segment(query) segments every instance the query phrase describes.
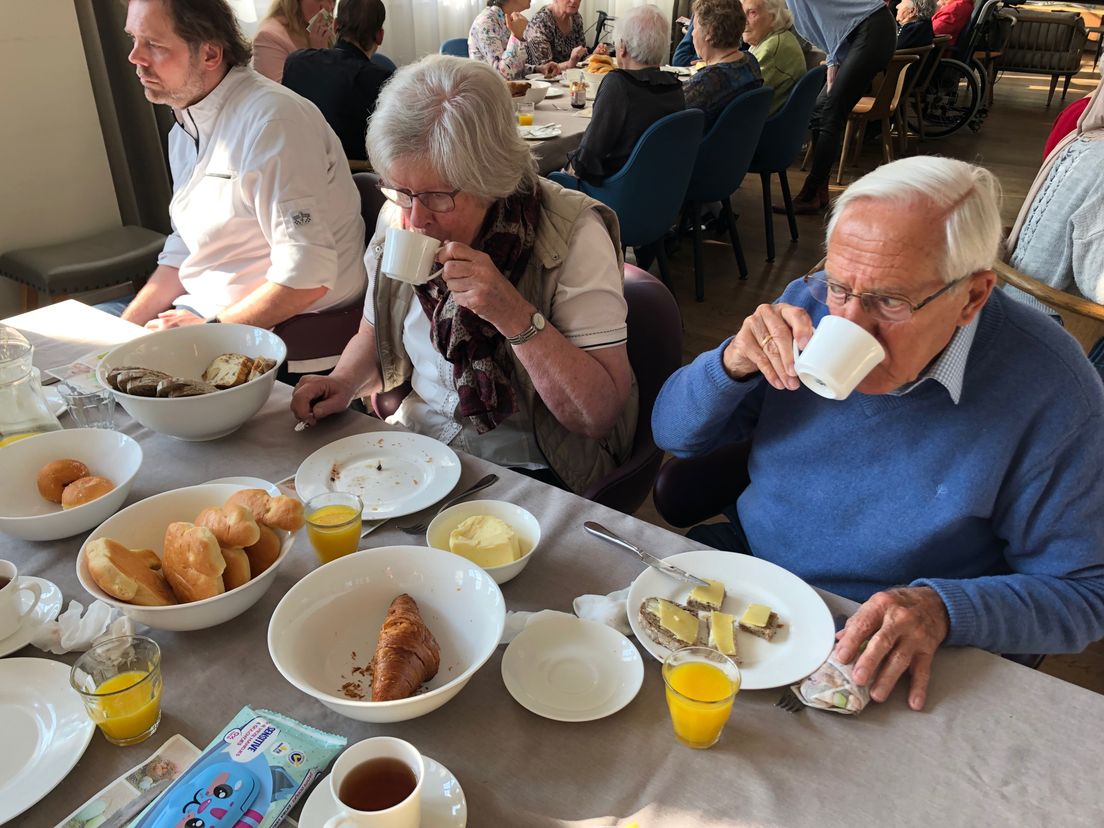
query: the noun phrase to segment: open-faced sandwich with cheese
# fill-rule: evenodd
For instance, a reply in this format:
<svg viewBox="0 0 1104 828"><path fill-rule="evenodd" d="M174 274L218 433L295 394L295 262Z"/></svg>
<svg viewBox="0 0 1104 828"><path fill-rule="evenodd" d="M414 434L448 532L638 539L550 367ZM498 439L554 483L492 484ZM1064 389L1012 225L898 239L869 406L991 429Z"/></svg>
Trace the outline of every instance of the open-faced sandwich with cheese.
<svg viewBox="0 0 1104 828"><path fill-rule="evenodd" d="M740 629L767 641L771 641L781 627L778 614L765 605L753 603L749 605L741 617L739 623Z"/></svg>
<svg viewBox="0 0 1104 828"><path fill-rule="evenodd" d="M653 641L672 650L705 643L708 633L705 623L691 607L658 597L649 597L642 602L639 612L639 618L645 630Z"/></svg>

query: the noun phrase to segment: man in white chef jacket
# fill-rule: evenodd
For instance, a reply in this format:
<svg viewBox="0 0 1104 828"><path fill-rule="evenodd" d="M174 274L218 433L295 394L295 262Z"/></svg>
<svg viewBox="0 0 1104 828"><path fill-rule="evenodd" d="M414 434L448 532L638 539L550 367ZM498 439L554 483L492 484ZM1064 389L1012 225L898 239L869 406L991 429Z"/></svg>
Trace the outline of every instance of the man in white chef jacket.
<svg viewBox="0 0 1104 828"><path fill-rule="evenodd" d="M171 106L177 122L170 132L168 145L174 192L170 207L173 229L160 256L157 269L123 312L123 318L154 330L212 321L243 323L268 328L299 314L360 304L367 282L363 261L364 230L359 195L339 140L314 105L248 67L250 51L225 0L129 0L126 29L134 44L130 56L149 101Z"/></svg>

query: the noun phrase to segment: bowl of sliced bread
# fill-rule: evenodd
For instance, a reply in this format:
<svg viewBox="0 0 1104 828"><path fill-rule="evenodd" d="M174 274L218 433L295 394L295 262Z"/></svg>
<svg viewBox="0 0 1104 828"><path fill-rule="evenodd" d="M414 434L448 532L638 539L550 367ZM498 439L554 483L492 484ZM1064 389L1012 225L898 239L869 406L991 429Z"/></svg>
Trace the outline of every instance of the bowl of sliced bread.
<svg viewBox="0 0 1104 828"><path fill-rule="evenodd" d="M275 381L277 369L286 357L286 346L277 334L257 327L233 324L198 325L158 331L118 346L107 353L98 368L98 380L113 391L117 399L131 417L153 431L184 440L195 441L213 440L231 433L253 416L266 403Z"/></svg>
<svg viewBox="0 0 1104 828"><path fill-rule="evenodd" d="M289 554L294 534L304 523L303 506L297 499L235 484L211 483L168 491L142 500L114 514L89 535L77 556L77 577L88 593L150 628L177 631L204 629L229 621L254 605L272 585L277 570Z"/></svg>

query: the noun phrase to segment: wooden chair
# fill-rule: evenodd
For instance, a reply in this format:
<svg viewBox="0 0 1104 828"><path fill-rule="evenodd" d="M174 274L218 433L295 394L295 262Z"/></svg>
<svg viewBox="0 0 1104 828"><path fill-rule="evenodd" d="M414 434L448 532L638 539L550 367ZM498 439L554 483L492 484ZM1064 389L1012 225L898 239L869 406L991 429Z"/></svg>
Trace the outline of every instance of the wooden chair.
<svg viewBox="0 0 1104 828"><path fill-rule="evenodd" d="M911 90L911 94L906 100L904 118L907 128L908 112L908 104L911 103L916 120L918 134L921 141L927 140L924 131L923 104L926 92L934 77L940 62L949 48L952 39L950 35L940 35L933 38L932 49L918 71L918 77Z"/></svg>
<svg viewBox="0 0 1104 828"><path fill-rule="evenodd" d="M899 146L899 152L902 157L908 154L908 131L905 116L908 106L908 102L927 65L927 61L934 49L933 45L896 50L895 55L915 55L920 59L918 64L906 70L905 75L905 81L898 106L894 109L894 121L897 131Z"/></svg>
<svg viewBox="0 0 1104 828"><path fill-rule="evenodd" d="M1013 268L1004 262L997 262L993 268L1000 280L1024 292L1052 309L1060 315L1066 328L1082 345L1087 353L1104 333L1104 306L1091 300L1050 286Z"/></svg>
<svg viewBox="0 0 1104 828"><path fill-rule="evenodd" d="M836 183L842 184L843 170L849 146L854 144L854 157L851 163L856 163L860 152L867 122L878 120L882 126L881 139L884 163L893 161L891 125L901 98L907 76L906 69L920 60L917 55L896 53L886 67L876 94L862 97L849 115L842 144Z"/></svg>

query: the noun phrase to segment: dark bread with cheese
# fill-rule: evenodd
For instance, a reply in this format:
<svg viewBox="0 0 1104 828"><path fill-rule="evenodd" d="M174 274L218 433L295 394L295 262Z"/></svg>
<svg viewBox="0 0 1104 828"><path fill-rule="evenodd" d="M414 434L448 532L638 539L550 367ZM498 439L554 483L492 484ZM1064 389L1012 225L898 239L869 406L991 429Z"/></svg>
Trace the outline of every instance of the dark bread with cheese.
<svg viewBox="0 0 1104 828"><path fill-rule="evenodd" d="M698 635L694 642L684 642L660 625L659 603L660 599L656 597L649 597L642 602L639 611L639 619L645 631L654 642L673 650L687 646L705 644L708 639L708 633L705 621L692 608L669 599L664 599L698 619Z"/></svg>
<svg viewBox="0 0 1104 828"><path fill-rule="evenodd" d="M772 611L769 616L766 627L756 627L739 622L740 629L750 634L770 642L774 638L778 631L782 627L778 614Z"/></svg>

